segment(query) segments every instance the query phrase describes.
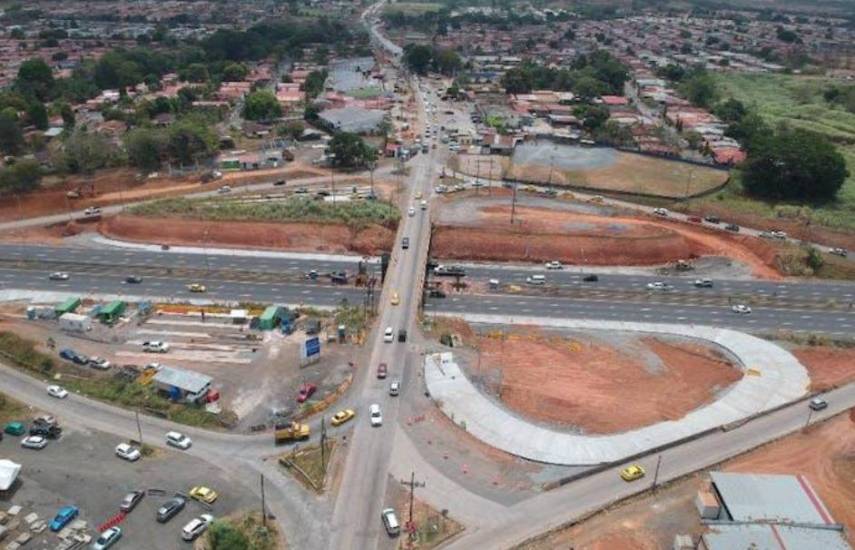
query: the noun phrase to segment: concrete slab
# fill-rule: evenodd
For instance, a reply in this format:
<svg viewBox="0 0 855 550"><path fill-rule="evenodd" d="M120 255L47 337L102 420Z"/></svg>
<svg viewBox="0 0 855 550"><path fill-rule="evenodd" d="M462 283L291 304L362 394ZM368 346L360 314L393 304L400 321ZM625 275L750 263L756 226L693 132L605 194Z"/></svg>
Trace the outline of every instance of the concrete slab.
<svg viewBox="0 0 855 550"><path fill-rule="evenodd" d="M450 353L427 355L424 364L425 380L431 396L446 415L477 438L492 446L521 457L540 462L565 465L591 465L614 462L774 408L806 395L810 380L806 370L792 354L774 344L746 334L727 329L702 326L526 317L509 317L472 314L459 315L468 322L488 324L519 324L558 328L615 331L633 331L657 334L673 334L712 341L730 351L740 362L743 370L751 369L759 374L746 375L722 394L718 400L691 412L679 420L663 422L627 432L608 435L589 436L536 425L516 416L479 392L454 361Z"/></svg>

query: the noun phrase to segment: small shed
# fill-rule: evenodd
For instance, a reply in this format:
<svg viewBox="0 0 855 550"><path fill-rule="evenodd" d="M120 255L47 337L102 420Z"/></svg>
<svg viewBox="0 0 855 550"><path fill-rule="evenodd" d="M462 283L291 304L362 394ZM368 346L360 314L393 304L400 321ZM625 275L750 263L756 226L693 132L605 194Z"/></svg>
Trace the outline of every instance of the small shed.
<svg viewBox="0 0 855 550"><path fill-rule="evenodd" d="M275 306L271 305L266 308L259 319L259 329L264 330L273 330L278 324L281 317L280 310L283 309L279 306Z"/></svg>
<svg viewBox="0 0 855 550"><path fill-rule="evenodd" d="M56 316L59 317L66 313L72 313L79 307L81 303L81 299L78 297L70 297L56 307L55 310Z"/></svg>
<svg viewBox="0 0 855 550"><path fill-rule="evenodd" d="M98 316L101 321L106 324L114 324L125 310L127 306L126 302L120 300L116 300L109 303L98 312Z"/></svg>
<svg viewBox="0 0 855 550"><path fill-rule="evenodd" d="M163 366L153 378L156 388L168 394L173 398L177 400L181 400L193 403L197 402L204 398L210 390L213 380L212 378L206 375L192 371L170 367Z"/></svg>

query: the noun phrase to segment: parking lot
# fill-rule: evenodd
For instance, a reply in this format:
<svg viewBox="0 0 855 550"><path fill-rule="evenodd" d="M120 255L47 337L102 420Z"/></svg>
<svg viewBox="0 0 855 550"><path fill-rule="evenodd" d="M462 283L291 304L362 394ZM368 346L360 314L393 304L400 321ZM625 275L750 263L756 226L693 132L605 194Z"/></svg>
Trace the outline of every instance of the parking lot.
<svg viewBox="0 0 855 550"><path fill-rule="evenodd" d="M0 494L0 511L6 511L13 505L22 506L19 519L33 512L49 523L61 506L74 505L80 509L79 519L87 522L86 532L94 537L98 527L117 515L124 495L133 489L150 491L141 502L119 525L125 534L115 548L147 550L187 549L189 545L181 540L181 529L187 522L205 512L220 517L261 506L257 498L247 489L236 481L239 472L225 472L203 461L174 450L158 450L132 464L115 456L114 448L120 442L114 437L103 433L66 428L62 437L41 450L22 449L19 437L5 435L0 444L0 455L21 464L23 468L18 481L9 495ZM217 491L220 497L209 507L190 499L186 507L166 524L159 524L155 518L157 508L168 498L177 493L187 494L192 485L205 485ZM26 545L26 549L53 550L59 546L60 540L56 534L46 529ZM22 531L23 527L5 539L4 544Z"/></svg>

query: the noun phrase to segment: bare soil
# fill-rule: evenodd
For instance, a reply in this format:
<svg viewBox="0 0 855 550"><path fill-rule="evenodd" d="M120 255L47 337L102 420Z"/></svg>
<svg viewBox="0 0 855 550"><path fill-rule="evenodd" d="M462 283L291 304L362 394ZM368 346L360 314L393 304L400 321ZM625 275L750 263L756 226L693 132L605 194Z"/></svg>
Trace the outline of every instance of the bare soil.
<svg viewBox="0 0 855 550"><path fill-rule="evenodd" d="M367 255L377 255L392 248L395 235L394 230L377 225L370 226L364 229L354 229L342 224L288 223L238 222L214 222L168 218L155 218L121 215L103 220L99 226L99 231L106 236L124 240L175 245L198 245L209 246L215 242L218 246L301 251L307 252L352 253Z"/></svg>
<svg viewBox="0 0 855 550"><path fill-rule="evenodd" d="M695 342L626 335L619 342L582 335L571 338L528 330L503 335L494 333L480 337L481 370L499 372L487 375L487 379L500 380L496 393L509 408L526 417L549 423L575 426L589 433L610 433L627 431L667 420L677 420L693 410L715 399L717 394L741 378L742 374L719 350Z"/></svg>
<svg viewBox="0 0 855 550"><path fill-rule="evenodd" d="M807 347L795 349L793 353L808 370L811 380L811 389L815 391L824 391L855 380L855 349L837 348L821 346L817 347Z"/></svg>

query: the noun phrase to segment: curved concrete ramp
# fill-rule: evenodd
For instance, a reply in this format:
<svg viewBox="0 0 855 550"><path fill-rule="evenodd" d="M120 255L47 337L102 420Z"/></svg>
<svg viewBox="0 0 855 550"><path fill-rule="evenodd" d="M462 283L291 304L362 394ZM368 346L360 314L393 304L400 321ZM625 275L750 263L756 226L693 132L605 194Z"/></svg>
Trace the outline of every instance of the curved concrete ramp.
<svg viewBox="0 0 855 550"><path fill-rule="evenodd" d="M466 321L477 323L522 324L571 329L635 331L658 334L672 334L708 340L725 348L738 358L744 371L751 369L716 401L693 411L679 420L663 422L627 432L608 435L589 436L551 429L531 423L513 414L485 396L476 388L454 362L451 353L428 355L425 359L425 380L430 394L444 413L474 436L492 446L521 457L540 462L565 465L592 465L618 461L776 407L804 396L810 383L807 371L791 353L769 342L734 330L699 326L517 317L512 318L474 314L462 316Z"/></svg>

